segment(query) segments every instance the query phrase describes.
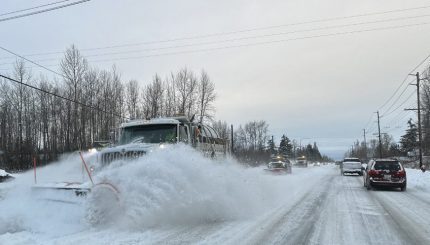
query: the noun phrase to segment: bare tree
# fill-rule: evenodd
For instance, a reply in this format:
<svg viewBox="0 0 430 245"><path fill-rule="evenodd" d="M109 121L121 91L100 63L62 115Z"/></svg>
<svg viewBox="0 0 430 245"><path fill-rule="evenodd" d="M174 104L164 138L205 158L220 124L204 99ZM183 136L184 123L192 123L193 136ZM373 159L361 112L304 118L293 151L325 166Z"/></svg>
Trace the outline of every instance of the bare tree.
<svg viewBox="0 0 430 245"><path fill-rule="evenodd" d="M177 103L176 94L175 79L173 74L172 73L170 80L166 79L164 83L165 91L164 110L164 114L167 116L172 116L176 114L177 114Z"/></svg>
<svg viewBox="0 0 430 245"><path fill-rule="evenodd" d="M128 112L130 118L138 118L139 112L138 114L139 94L139 89L138 82L135 80L130 80L126 85L126 104Z"/></svg>
<svg viewBox="0 0 430 245"><path fill-rule="evenodd" d="M219 137L219 138L224 139L228 139L230 135L230 132L228 127L227 122L218 120L220 121L214 121L212 124L213 129L215 130Z"/></svg>
<svg viewBox="0 0 430 245"><path fill-rule="evenodd" d="M201 73L201 75L198 86L198 94L199 112L200 122L202 123L205 119L210 120L214 119L213 118L213 113L215 109L214 108L213 104L216 98L215 87L214 83L210 81L210 79L207 73L203 70Z"/></svg>
<svg viewBox="0 0 430 245"><path fill-rule="evenodd" d="M178 92L178 101L179 105L178 112L187 116L190 117L194 114L193 105L195 105L196 95L197 84L197 80L193 74L186 68L180 70L175 77L175 85Z"/></svg>
<svg viewBox="0 0 430 245"><path fill-rule="evenodd" d="M163 84L159 76L155 75L151 84L148 85L143 89L142 94L144 104L144 108L145 116L148 117L152 118L161 116L163 114L162 111L164 103L163 100L164 89Z"/></svg>
<svg viewBox="0 0 430 245"><path fill-rule="evenodd" d="M81 99L80 97L82 92L82 83L84 79L84 75L88 68L87 60L83 57L82 57L78 49L73 45L68 49L67 49L63 58L60 64L65 83L68 88L67 94L69 98L74 99L72 100L77 101ZM73 127L67 129L69 135L68 136L67 143L66 147L70 150L74 150L79 149L78 143L79 129L79 119L78 115L79 105L76 103L69 103L68 106L73 112L73 115L71 114L69 109L68 116L68 120L73 122ZM71 143L69 138L71 133L72 138Z"/></svg>

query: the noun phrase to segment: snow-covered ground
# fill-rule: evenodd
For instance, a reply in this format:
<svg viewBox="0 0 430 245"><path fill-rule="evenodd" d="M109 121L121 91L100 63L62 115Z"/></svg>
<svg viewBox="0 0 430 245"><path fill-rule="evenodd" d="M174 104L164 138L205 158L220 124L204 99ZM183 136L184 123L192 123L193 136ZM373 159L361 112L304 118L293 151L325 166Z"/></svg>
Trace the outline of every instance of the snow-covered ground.
<svg viewBox="0 0 430 245"><path fill-rule="evenodd" d="M65 191L32 192L30 187L34 181L32 171L17 176L15 181L0 184L0 244L201 244L430 244L430 173L407 169L408 187L407 193L394 190L366 191L359 176L341 176L336 165L316 166L305 168L293 168L292 175L270 175L261 168L243 168L231 160L215 162L205 158L187 147L179 146L150 154L126 165L114 164L97 172L95 182L108 182L114 184L120 191L119 211L101 224L90 221L87 211L98 205L93 198L77 198ZM79 156L74 154L56 164L38 169L38 184L56 181L78 182L86 179L82 172ZM91 156L85 157L92 164ZM60 199L74 202L54 201Z"/></svg>

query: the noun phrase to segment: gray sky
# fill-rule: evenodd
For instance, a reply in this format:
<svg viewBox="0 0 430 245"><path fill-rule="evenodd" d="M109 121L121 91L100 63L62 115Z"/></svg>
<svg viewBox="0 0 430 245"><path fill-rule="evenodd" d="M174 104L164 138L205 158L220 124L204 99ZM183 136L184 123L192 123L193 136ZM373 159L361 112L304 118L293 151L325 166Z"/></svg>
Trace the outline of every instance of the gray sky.
<svg viewBox="0 0 430 245"><path fill-rule="evenodd" d="M430 8L299 25L287 26L256 31L204 38L100 50L85 51L85 49L179 38L303 22L321 19L426 6L430 6L430 1L318 0L294 0L252 1L248 0L182 1L93 0L76 6L14 20L0 22L1 46L22 54L30 54L63 51L72 44L76 45L84 55L99 55L87 58L92 66L107 68L115 64L125 80L136 79L145 84L150 82L155 73L165 76L185 66L197 72L204 68L215 83L218 96L216 118L238 125L251 120L266 120L270 125L271 132L278 140L282 132L304 144L316 141L324 153L339 159L356 139L361 139L362 131L371 116L393 93L408 73L413 68L430 53L430 25L418 25L412 27L297 40L290 39L320 35L430 22ZM412 96L408 103L381 119L382 130L391 132L397 140L406 127L407 112L402 112L403 108L412 103L416 97ZM0 5L0 14L51 2L55 0L1 0ZM42 56L27 56L55 70L61 55L54 54ZM408 17L413 18L377 23L303 32L309 29ZM194 52L198 50L256 43L278 41L262 45ZM413 90L410 86L397 102L404 102ZM0 63L10 63L9 55L3 52L0 56ZM273 36L233 41L224 40L267 35ZM383 114L395 109L397 104L387 111L392 102L380 110ZM0 71L5 72L11 65L0 65ZM166 48L190 44L194 46L178 48ZM166 55L168 53L185 51L190 53ZM100 55L113 52L124 52L117 55ZM373 129L374 116L367 128ZM118 58L141 57L141 58L118 60ZM194 45L203 42L213 42L205 45ZM149 55L160 55L155 57L142 57ZM146 49L165 48L156 50ZM40 71L33 69L36 74Z"/></svg>

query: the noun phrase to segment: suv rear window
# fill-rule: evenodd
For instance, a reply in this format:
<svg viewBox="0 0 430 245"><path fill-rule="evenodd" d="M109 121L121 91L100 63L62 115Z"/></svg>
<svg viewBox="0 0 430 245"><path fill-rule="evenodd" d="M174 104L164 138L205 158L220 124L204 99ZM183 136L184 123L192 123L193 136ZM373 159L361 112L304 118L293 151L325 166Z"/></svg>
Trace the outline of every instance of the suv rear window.
<svg viewBox="0 0 430 245"><path fill-rule="evenodd" d="M395 161L377 161L376 163L375 161L374 168L376 170L384 170L397 171L401 170L401 166L400 166L399 162Z"/></svg>

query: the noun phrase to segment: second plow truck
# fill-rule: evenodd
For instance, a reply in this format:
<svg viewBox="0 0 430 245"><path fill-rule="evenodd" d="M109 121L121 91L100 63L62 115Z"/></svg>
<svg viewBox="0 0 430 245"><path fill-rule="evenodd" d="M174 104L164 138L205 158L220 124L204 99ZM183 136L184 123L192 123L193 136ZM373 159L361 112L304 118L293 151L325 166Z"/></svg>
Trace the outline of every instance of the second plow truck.
<svg viewBox="0 0 430 245"><path fill-rule="evenodd" d="M211 127L200 123L196 123L185 117L171 117L167 118L159 118L147 120L134 120L121 124L118 131L118 142L102 149L96 153L96 164L89 166L86 161L85 156L80 153L82 164L82 168L88 177L89 181L81 183L75 182L64 182L33 185L33 190L37 191L48 190L56 190L70 193L68 202L82 203L78 197L86 197L91 198L92 207L88 207L87 213L87 217L91 223L104 223L113 215L118 211L121 205L121 191L114 184L106 180L101 183L94 183L92 175L96 175L102 169L113 162L126 162L143 156L150 152L163 149L173 144L183 143L189 145L209 158L225 158L230 152L230 145L227 139L220 138L215 130ZM55 200L51 195L48 200ZM59 194L58 197L64 197L64 195ZM70 197L75 195L74 199ZM63 202L66 200L59 200Z"/></svg>

